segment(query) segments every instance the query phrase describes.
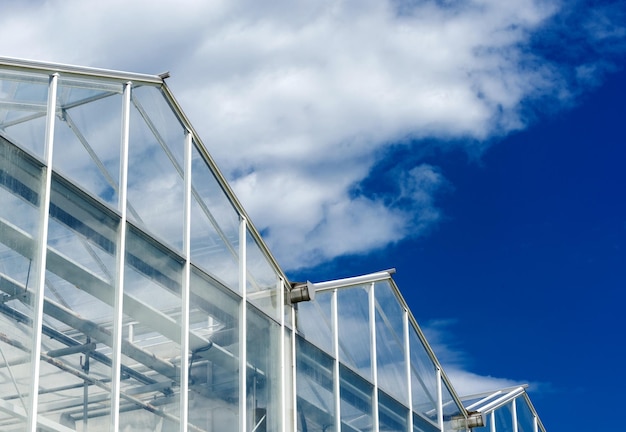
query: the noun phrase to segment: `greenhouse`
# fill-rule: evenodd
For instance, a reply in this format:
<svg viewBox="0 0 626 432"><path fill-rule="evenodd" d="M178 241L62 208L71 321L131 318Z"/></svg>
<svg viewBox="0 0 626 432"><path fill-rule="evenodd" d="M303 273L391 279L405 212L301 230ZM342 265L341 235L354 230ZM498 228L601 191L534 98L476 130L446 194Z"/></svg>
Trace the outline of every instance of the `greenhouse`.
<svg viewBox="0 0 626 432"><path fill-rule="evenodd" d="M288 281L164 81L166 77L0 58L0 431L302 431L434 431L546 432L523 386L470 395L457 395L396 286L391 270L340 280L313 283Z"/></svg>

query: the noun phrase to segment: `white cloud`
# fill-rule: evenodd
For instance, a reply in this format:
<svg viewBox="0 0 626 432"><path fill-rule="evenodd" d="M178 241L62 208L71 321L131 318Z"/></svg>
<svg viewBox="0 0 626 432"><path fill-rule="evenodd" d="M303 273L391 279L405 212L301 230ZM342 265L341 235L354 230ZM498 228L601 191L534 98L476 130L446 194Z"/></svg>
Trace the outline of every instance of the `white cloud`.
<svg viewBox="0 0 626 432"><path fill-rule="evenodd" d="M4 55L151 73L171 70L169 82L209 149L230 180L257 227L263 231L279 261L288 269L313 265L343 254L363 253L409 236L421 235L441 217L433 197L446 183L442 173L424 164L398 177L397 196L373 197L358 192L358 187L390 146L426 138L474 142L472 146L526 126L522 105L526 100L541 96L570 94L556 68L532 54L528 41L558 10L558 2L546 0L385 1L381 0L320 2L278 1L261 5L252 1L187 1L158 5L144 0L93 2L51 0L5 5L0 20L0 53ZM595 39L618 36L623 29L610 25L605 14L585 26ZM578 67L579 80L593 82L598 65L593 63Z"/></svg>

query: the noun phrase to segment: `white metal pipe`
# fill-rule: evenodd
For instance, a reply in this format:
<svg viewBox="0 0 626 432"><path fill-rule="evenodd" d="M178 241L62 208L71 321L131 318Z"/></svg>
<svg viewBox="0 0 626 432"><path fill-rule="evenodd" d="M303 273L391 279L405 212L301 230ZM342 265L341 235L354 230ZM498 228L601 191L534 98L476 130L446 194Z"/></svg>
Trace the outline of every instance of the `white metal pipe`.
<svg viewBox="0 0 626 432"><path fill-rule="evenodd" d="M497 432L496 430L495 413L496 412L492 412L490 415L490 432Z"/></svg>
<svg viewBox="0 0 626 432"><path fill-rule="evenodd" d="M379 418L378 395L378 381L377 358L376 322L375 304L376 300L375 295L375 282L372 282L369 288L368 296L369 300L369 313L370 335L370 363L372 371L372 380L374 385L372 395L372 409L373 431L379 431Z"/></svg>
<svg viewBox="0 0 626 432"><path fill-rule="evenodd" d="M512 416L513 432L518 432L518 425L517 412L517 408L516 399L513 399L511 403L512 405L511 410L512 408Z"/></svg>
<svg viewBox="0 0 626 432"><path fill-rule="evenodd" d="M180 370L181 374L180 397L180 424L179 430L182 432L187 432L188 415L189 357L189 319L190 307L189 300L191 272L191 220L192 156L192 135L190 131L186 131L184 143L184 212L183 235L183 251L185 259L183 270L181 292L181 358Z"/></svg>
<svg viewBox="0 0 626 432"><path fill-rule="evenodd" d="M28 431L36 432L37 426L38 395L40 372L40 362L44 298L45 290L46 265L48 234L49 214L51 191L54 135L56 112L56 105L58 81L59 75L55 73L50 76L49 80L48 93L44 159L46 164L45 175L41 190L40 198L39 226L40 230L39 241L37 245L37 254L35 262L36 268L36 293L33 306L34 313L32 327L33 334L31 354L31 371L30 406L28 422Z"/></svg>
<svg viewBox="0 0 626 432"><path fill-rule="evenodd" d="M520 386L509 392L505 394L499 398L484 406L480 408L481 412L485 413L495 409L502 405L506 404L506 403L516 397L520 394L524 392L524 387Z"/></svg>
<svg viewBox="0 0 626 432"><path fill-rule="evenodd" d="M247 221L244 216L240 216L239 237L239 287L242 297L240 306L239 323L239 335L240 339L239 348L239 424L239 430L243 432L247 431L247 372L247 292L247 274L246 259Z"/></svg>
<svg viewBox="0 0 626 432"><path fill-rule="evenodd" d="M412 389L411 364L411 357L409 331L409 325L408 310L403 307L403 333L405 369L406 376L405 381L407 384L407 401L409 409L407 428L408 431L413 431L413 412Z"/></svg>
<svg viewBox="0 0 626 432"><path fill-rule="evenodd" d="M123 93L120 168L120 172L118 204L121 216L117 234L116 257L116 267L114 301L113 337L112 350L112 374L111 397L111 430L115 431L119 430L119 416L121 381L121 365L122 359L121 354L122 336L123 314L124 283L127 213L127 190L129 147L130 127L130 111L132 83L127 81L124 86Z"/></svg>
<svg viewBox="0 0 626 432"><path fill-rule="evenodd" d="M443 400L442 377L442 373L441 369L438 365L436 372L437 380L437 408L438 424L441 431L443 431L444 427L443 418Z"/></svg>
<svg viewBox="0 0 626 432"><path fill-rule="evenodd" d="M339 349L339 339L338 330L339 326L338 319L338 292L335 288L332 293L331 302L332 325L333 337L333 352L334 356L333 371L333 386L334 406L335 410L334 417L335 432L341 432L341 410L340 387Z"/></svg>
<svg viewBox="0 0 626 432"><path fill-rule="evenodd" d="M395 272L394 268L389 270L383 271L355 277L340 279L316 283L313 284L317 292L325 291L350 286L369 283L388 279Z"/></svg>

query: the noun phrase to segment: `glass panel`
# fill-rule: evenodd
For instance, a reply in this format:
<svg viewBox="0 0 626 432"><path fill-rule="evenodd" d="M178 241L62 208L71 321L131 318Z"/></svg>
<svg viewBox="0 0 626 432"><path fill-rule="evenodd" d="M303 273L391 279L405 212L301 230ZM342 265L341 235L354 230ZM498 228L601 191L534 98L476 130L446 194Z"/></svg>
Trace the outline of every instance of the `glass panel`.
<svg viewBox="0 0 626 432"><path fill-rule="evenodd" d="M413 413L413 432L438 432L440 431L439 427L435 424L429 421L416 413Z"/></svg>
<svg viewBox="0 0 626 432"><path fill-rule="evenodd" d="M407 430L408 408L404 406L383 392L379 390L379 431L390 431L398 432Z"/></svg>
<svg viewBox="0 0 626 432"><path fill-rule="evenodd" d="M113 319L116 227L118 222L117 218L79 190L71 186L58 176L53 175L48 240L48 249L43 331L45 336L41 341L42 360L40 372L40 392L38 413L63 425L86 430L107 430L110 420L111 341L110 334Z"/></svg>
<svg viewBox="0 0 626 432"><path fill-rule="evenodd" d="M313 343L325 350L329 354L333 354L332 318L331 311L332 291L324 291L316 294L314 301L302 302L295 305L296 311L296 315L297 327L300 332L308 341Z"/></svg>
<svg viewBox="0 0 626 432"><path fill-rule="evenodd" d="M278 290L279 277L270 264L268 259L252 236L247 229L246 237L247 296L248 300L269 315L279 321L280 301L280 294Z"/></svg>
<svg viewBox="0 0 626 432"><path fill-rule="evenodd" d="M344 366L340 364L340 380L341 413L342 431L344 428L350 431L373 431L372 403L372 399L373 385Z"/></svg>
<svg viewBox="0 0 626 432"><path fill-rule="evenodd" d="M42 159L45 145L45 137L48 87L49 76L40 74L18 73L4 71L0 73L0 132L11 141Z"/></svg>
<svg viewBox="0 0 626 432"><path fill-rule="evenodd" d="M170 131L165 138L154 125L154 121L148 116L134 96L131 106L128 187L128 218L143 227L177 250L182 251L184 195L183 171L175 156L184 146L185 132L179 124L176 131ZM173 115L165 101L161 99L160 109L163 116ZM172 141L164 141L171 136ZM141 88L133 91L141 92Z"/></svg>
<svg viewBox="0 0 626 432"><path fill-rule="evenodd" d="M376 326L378 383L379 387L406 405L408 405L408 393L404 341L404 329L403 318L404 312L388 281L375 283L375 294Z"/></svg>
<svg viewBox="0 0 626 432"><path fill-rule="evenodd" d="M456 403L453 397L450 389L442 379L442 401L443 409L444 427L444 431L456 431L455 427L457 423L455 421L464 416L465 411L463 407L459 407Z"/></svg>
<svg viewBox="0 0 626 432"><path fill-rule="evenodd" d="M436 424L437 422L437 374L435 366L417 332L411 325L409 331L410 356L411 360L411 378L413 410Z"/></svg>
<svg viewBox="0 0 626 432"><path fill-rule="evenodd" d="M512 407L512 403L503 406L494 411L495 417L496 428L497 432L513 432L514 428L513 427Z"/></svg>
<svg viewBox="0 0 626 432"><path fill-rule="evenodd" d="M237 431L239 422L239 306L240 300L233 297L229 290L221 287L211 277L194 268L191 281L190 316L190 343L191 353L189 369L189 395L188 416L190 424L206 431ZM204 341L209 341L208 346Z"/></svg>
<svg viewBox="0 0 626 432"><path fill-rule="evenodd" d="M335 414L333 392L333 358L302 338L297 336L296 343L296 367L298 431L307 431L330 430L335 422Z"/></svg>
<svg viewBox="0 0 626 432"><path fill-rule="evenodd" d="M516 399L517 416L518 424L518 432L534 432L534 416L525 398L520 397Z"/></svg>
<svg viewBox="0 0 626 432"><path fill-rule="evenodd" d="M353 368L367 378L372 380L371 365L371 355L369 307L369 285L338 289L338 322L340 361L345 364Z"/></svg>
<svg viewBox="0 0 626 432"><path fill-rule="evenodd" d="M40 191L44 172L40 165L11 143L0 136L0 229L0 294L2 298L0 305L0 326L8 331L4 331L0 338L0 402L11 409L0 411L0 430L26 429L26 417L29 404L32 372L31 368L33 302L36 291L34 285L37 280L37 263L35 259L40 233L39 219Z"/></svg>
<svg viewBox="0 0 626 432"><path fill-rule="evenodd" d="M248 431L280 431L282 423L280 416L280 409L281 381L280 376L281 364L280 359L277 355L280 351L281 330L279 325L268 319L248 304L247 319L247 356L248 360L247 381L247 419Z"/></svg>
<svg viewBox="0 0 626 432"><path fill-rule="evenodd" d="M191 225L191 260L235 291L239 291L238 277L239 273L239 217L237 213L205 161L194 145L192 161L192 190Z"/></svg>
<svg viewBox="0 0 626 432"><path fill-rule="evenodd" d="M55 144L53 162L53 167L91 193L116 208L118 207L120 155L120 137L122 113L122 86L95 81L71 81L60 79L58 93L58 104L60 108L60 116L55 123Z"/></svg>
<svg viewBox="0 0 626 432"><path fill-rule="evenodd" d="M182 304L180 295L182 271L182 261L151 238L129 226L127 230L123 302L124 310L122 351L124 355L122 366L150 377L150 384L138 379L125 379L121 381L120 400L120 430L146 430L177 431L179 427L180 401L179 393L181 376L179 364L181 355L180 339L181 335L180 321ZM159 410L151 410L150 406L158 406Z"/></svg>

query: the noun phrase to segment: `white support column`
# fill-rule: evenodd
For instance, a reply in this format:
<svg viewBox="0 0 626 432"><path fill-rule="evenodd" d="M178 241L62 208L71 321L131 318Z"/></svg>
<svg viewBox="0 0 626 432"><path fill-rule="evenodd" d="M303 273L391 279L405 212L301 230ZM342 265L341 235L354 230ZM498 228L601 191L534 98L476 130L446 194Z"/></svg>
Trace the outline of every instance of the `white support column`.
<svg viewBox="0 0 626 432"><path fill-rule="evenodd" d="M338 314L338 292L335 288L332 293L331 305L333 340L333 353L334 357L333 370L333 391L335 414L334 412L335 420L335 432L341 432L341 406L340 383L339 355Z"/></svg>
<svg viewBox="0 0 626 432"><path fill-rule="evenodd" d="M279 319L281 331L280 332L280 372L279 376L280 382L280 405L281 431L285 432L288 430L287 426L288 424L286 404L287 400L287 387L288 383L287 374L288 372L286 362L286 347L285 340L287 335L284 316L285 312L284 297L284 290L285 286L282 278L278 278L277 287L279 295Z"/></svg>
<svg viewBox="0 0 626 432"><path fill-rule="evenodd" d="M513 399L511 402L512 419L513 427L513 432L518 432L518 425L517 412L517 408L516 399Z"/></svg>
<svg viewBox="0 0 626 432"><path fill-rule="evenodd" d="M438 365L437 368L437 404L438 424L441 431L445 430L444 429L443 412L443 400L442 377L442 373L441 369Z"/></svg>
<svg viewBox="0 0 626 432"><path fill-rule="evenodd" d="M375 311L375 283L372 282L368 291L369 302L368 300L369 308L370 340L370 363L372 371L372 379L374 386L372 394L372 409L373 431L378 432L379 430L379 419L378 396L378 381L377 358L376 324Z"/></svg>
<svg viewBox="0 0 626 432"><path fill-rule="evenodd" d="M246 391L247 387L247 279L246 257L247 223L246 217L240 215L239 238L239 287L242 297L239 316L240 320L239 324L240 328L239 335L240 339L239 350L239 408L240 412L239 421L239 428L240 432L247 432L247 395Z"/></svg>
<svg viewBox="0 0 626 432"><path fill-rule="evenodd" d="M291 367L292 381L292 406L291 416L292 424L292 430L293 432L297 431L297 417L298 419L297 410L297 370L296 333L296 315L293 310L290 315L291 319L291 327L292 331L291 344L291 359L292 363Z"/></svg>
<svg viewBox="0 0 626 432"><path fill-rule="evenodd" d="M490 415L490 432L496 432L495 412L496 411L492 411Z"/></svg>
<svg viewBox="0 0 626 432"><path fill-rule="evenodd" d="M189 344L189 309L190 284L191 222L191 199L192 175L191 171L192 165L192 133L188 130L185 135L184 150L184 189L185 187L184 206L183 243L183 251L185 258L183 270L181 292L181 355L180 414L180 432L187 432L188 414L188 391L189 369L189 357L190 353Z"/></svg>
<svg viewBox="0 0 626 432"><path fill-rule="evenodd" d="M130 111L132 83L128 82L124 85L123 96L120 166L119 202L118 206L121 216L118 228L116 248L116 264L114 310L112 358L111 408L111 414L110 431L115 432L119 430L119 417L121 377L121 350L122 338L124 281L126 238L127 206L127 189L129 142L130 130Z"/></svg>
<svg viewBox="0 0 626 432"><path fill-rule="evenodd" d="M538 421L538 419L536 415L533 415L533 431L535 432L539 432Z"/></svg>
<svg viewBox="0 0 626 432"><path fill-rule="evenodd" d="M34 296L32 329L33 333L31 355L31 376L30 401L28 421L28 431L36 432L37 426L38 395L40 372L40 363L44 297L45 293L46 259L51 189L54 135L56 112L56 103L59 74L52 74L49 79L45 143L45 177L41 188L40 199L39 226L40 230L35 261L37 278L35 284L36 295Z"/></svg>
<svg viewBox="0 0 626 432"><path fill-rule="evenodd" d="M403 337L405 353L405 368L407 388L407 398L409 410L407 425L408 432L413 432L413 409L412 394L411 359L409 329L409 318L407 309L403 309L403 327L404 337Z"/></svg>

